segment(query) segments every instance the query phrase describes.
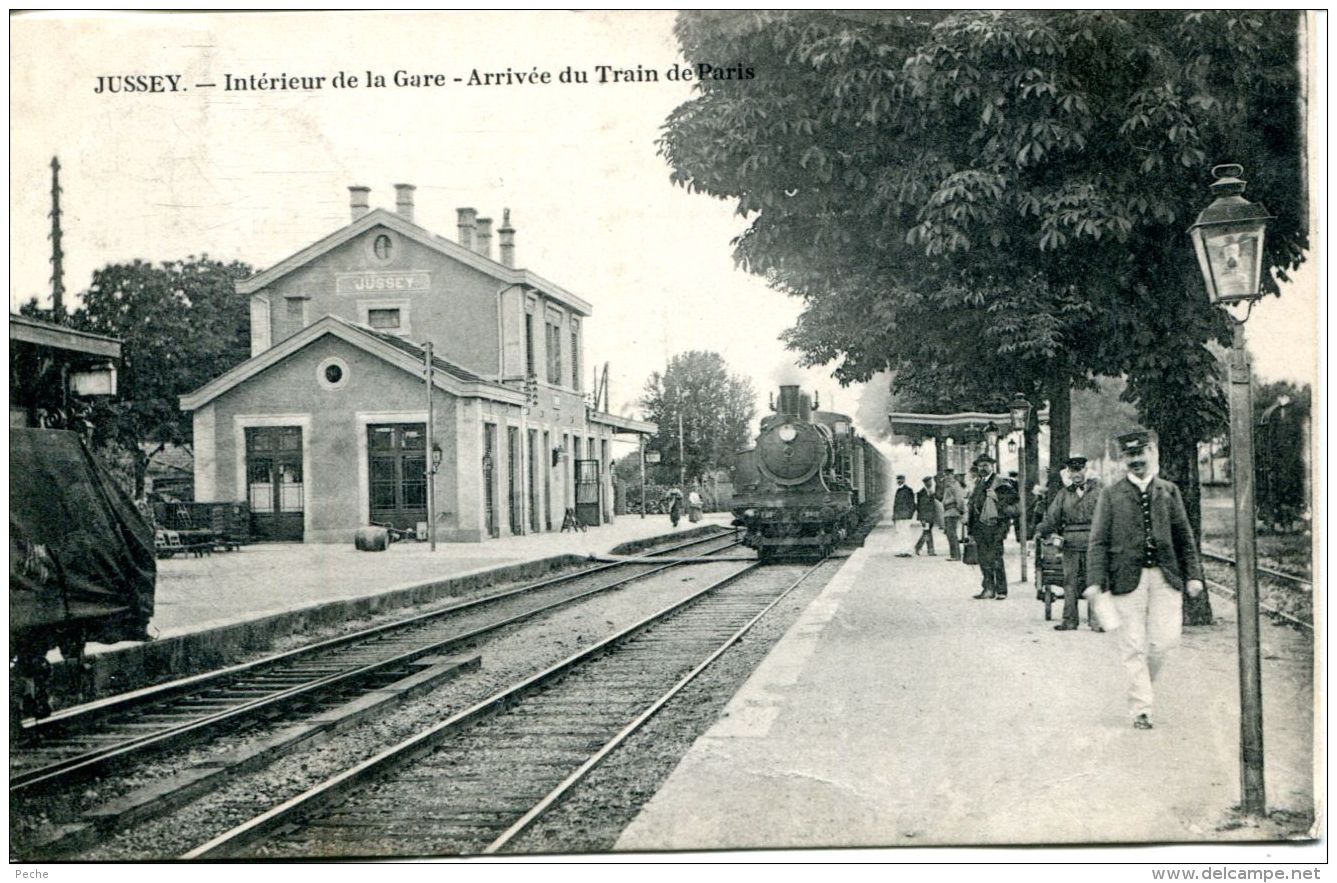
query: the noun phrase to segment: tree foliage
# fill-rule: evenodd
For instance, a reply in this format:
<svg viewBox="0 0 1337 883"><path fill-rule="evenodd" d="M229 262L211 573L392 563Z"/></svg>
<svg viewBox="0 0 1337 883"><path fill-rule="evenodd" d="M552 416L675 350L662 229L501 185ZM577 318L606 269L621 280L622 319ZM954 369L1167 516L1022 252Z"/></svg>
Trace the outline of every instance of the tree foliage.
<svg viewBox="0 0 1337 883"><path fill-rule="evenodd" d="M759 74L748 84L708 81L667 119L660 146L677 184L733 203L750 224L734 244L738 264L804 300L805 310L787 340L809 363L832 364L842 382L865 380L878 370L895 370L896 392L929 407L982 406L1016 391L1051 398L1100 375L1128 374L1128 395L1168 449L1184 450L1219 427L1224 408L1209 341L1226 339L1227 318L1207 304L1185 231L1205 203L1213 162L1240 161L1252 179L1249 193L1278 215L1268 232L1268 262L1280 278L1300 261L1306 241L1295 13L1243 11L1070 11L943 12L693 12L680 15L676 33L691 62L747 61Z"/></svg>
<svg viewBox="0 0 1337 883"><path fill-rule="evenodd" d="M731 468L736 451L747 445L750 425L755 415L755 392L748 378L730 374L723 357L714 352L690 351L673 356L664 372L654 372L646 383L641 401L645 419L658 424L658 433L647 442L647 450L660 452L661 463L654 473L656 481L677 483L681 466L685 465L685 478L689 482L713 470ZM679 456L679 416L682 420L682 446L684 457Z"/></svg>
<svg viewBox="0 0 1337 883"><path fill-rule="evenodd" d="M180 410L178 396L197 388L249 357L249 298L236 292L235 282L252 274L252 268L241 262L227 263L195 256L154 265L141 261L109 265L96 271L80 306L68 317L71 327L119 338L123 342L122 359L118 369L118 394L111 402L99 403L94 413L95 442L140 452L140 443L183 444L191 442L191 417ZM142 461L138 481L142 482Z"/></svg>

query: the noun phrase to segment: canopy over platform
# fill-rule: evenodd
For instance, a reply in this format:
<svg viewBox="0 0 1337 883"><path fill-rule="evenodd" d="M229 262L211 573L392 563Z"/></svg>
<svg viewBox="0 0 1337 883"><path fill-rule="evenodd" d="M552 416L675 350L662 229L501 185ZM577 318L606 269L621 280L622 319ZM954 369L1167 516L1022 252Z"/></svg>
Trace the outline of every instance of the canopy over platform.
<svg viewBox="0 0 1337 883"><path fill-rule="evenodd" d="M994 413L988 412L967 411L948 414L937 414L914 412L890 412L889 418L892 434L906 438L915 446L927 440L951 439L958 444L981 441L991 425L1003 436L1011 432L1011 414L1007 411ZM1048 422L1048 406L1038 413L1039 424L1043 425Z"/></svg>

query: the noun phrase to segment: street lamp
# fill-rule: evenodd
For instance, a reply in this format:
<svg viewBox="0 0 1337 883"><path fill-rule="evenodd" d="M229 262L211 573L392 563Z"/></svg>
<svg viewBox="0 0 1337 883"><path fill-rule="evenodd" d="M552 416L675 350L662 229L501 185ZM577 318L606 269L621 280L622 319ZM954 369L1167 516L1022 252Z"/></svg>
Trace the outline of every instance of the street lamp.
<svg viewBox="0 0 1337 883"><path fill-rule="evenodd" d="M1252 414L1251 365L1245 346L1243 325L1261 294L1262 251L1267 223L1273 217L1261 206L1242 197L1246 182L1240 178L1242 166L1223 163L1212 170L1217 179L1210 187L1217 198L1202 211L1188 232L1193 242L1210 302L1229 311L1235 324L1229 361L1229 390L1231 469L1235 509L1236 574L1240 692L1242 808L1247 815L1260 816L1265 813L1265 798L1256 549ZM1232 308L1242 305L1247 307L1241 317Z"/></svg>
<svg viewBox="0 0 1337 883"><path fill-rule="evenodd" d="M999 429L994 423L990 422L985 429L984 434L989 450L988 451L989 455L997 459L997 447L1000 434Z"/></svg>
<svg viewBox="0 0 1337 883"><path fill-rule="evenodd" d="M1027 504L1029 495L1027 487L1025 435L1032 404L1019 392L1014 395L1009 407L1012 429L1020 431L1019 454L1019 486L1018 491L1020 506L1019 539L1021 550L1021 562L1020 571L1022 584L1027 581L1028 534L1027 515Z"/></svg>

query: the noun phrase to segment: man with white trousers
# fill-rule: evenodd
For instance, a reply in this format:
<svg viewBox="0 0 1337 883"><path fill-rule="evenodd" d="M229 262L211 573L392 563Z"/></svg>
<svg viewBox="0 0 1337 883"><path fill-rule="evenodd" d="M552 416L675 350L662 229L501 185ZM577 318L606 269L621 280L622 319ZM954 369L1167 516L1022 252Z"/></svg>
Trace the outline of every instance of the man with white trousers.
<svg viewBox="0 0 1337 883"><path fill-rule="evenodd" d="M1087 599L1101 606L1100 620L1107 629L1117 628L1117 641L1127 679L1128 702L1135 729L1151 730L1155 681L1168 653L1179 643L1182 627L1182 591L1194 598L1203 591L1202 572L1196 542L1178 486L1157 476L1152 464L1155 441L1151 432L1139 431L1117 437L1117 446L1129 470L1126 478L1102 488L1092 521L1087 557Z"/></svg>

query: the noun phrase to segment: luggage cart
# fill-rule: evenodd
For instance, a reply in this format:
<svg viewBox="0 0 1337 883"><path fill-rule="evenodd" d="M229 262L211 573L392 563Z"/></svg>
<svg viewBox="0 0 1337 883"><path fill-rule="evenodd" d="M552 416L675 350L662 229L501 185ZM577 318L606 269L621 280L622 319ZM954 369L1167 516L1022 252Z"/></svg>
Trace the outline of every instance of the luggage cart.
<svg viewBox="0 0 1337 883"><path fill-rule="evenodd" d="M1064 598L1064 578L1062 550L1042 541L1036 541L1034 578L1037 589L1037 599L1044 603L1045 620L1052 620L1053 601Z"/></svg>

